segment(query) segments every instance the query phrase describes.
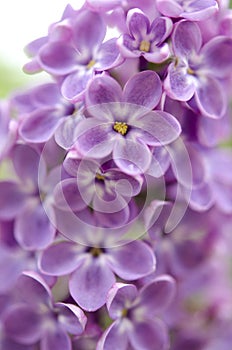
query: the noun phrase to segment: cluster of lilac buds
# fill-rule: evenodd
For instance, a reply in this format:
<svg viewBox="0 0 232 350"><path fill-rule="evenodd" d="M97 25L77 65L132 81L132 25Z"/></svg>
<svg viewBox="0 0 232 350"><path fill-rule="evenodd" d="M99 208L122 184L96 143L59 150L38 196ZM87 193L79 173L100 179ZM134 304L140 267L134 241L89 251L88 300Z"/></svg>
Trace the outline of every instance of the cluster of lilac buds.
<svg viewBox="0 0 232 350"><path fill-rule="evenodd" d="M232 336L232 284L231 273L232 181L231 118L230 101L232 94L232 11L227 0L87 0L81 9L74 9L68 4L61 19L49 27L47 36L36 39L25 48L29 58L23 70L30 73L47 72L47 80L40 85L16 92L0 103L0 350L231 350Z"/></svg>

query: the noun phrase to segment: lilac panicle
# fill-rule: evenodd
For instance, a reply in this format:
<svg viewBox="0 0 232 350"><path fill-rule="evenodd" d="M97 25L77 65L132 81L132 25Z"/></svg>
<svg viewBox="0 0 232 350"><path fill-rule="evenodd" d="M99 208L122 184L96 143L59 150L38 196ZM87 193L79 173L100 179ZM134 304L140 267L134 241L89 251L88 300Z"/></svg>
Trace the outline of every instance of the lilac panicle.
<svg viewBox="0 0 232 350"><path fill-rule="evenodd" d="M25 48L30 60L23 69L30 73L45 71L52 80L15 93L0 102L0 349L8 350L231 350L231 324L232 320L231 291L231 214L232 210L231 149L231 121L232 15L228 0L86 0L82 7L76 10L67 5L60 20L50 25L47 35L34 40Z"/></svg>

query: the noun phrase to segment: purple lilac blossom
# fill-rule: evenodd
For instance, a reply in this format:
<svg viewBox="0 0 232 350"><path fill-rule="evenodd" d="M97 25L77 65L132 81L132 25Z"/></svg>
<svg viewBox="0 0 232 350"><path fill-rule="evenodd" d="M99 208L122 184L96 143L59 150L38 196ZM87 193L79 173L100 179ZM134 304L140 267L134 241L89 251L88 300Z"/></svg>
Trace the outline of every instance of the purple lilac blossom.
<svg viewBox="0 0 232 350"><path fill-rule="evenodd" d="M124 34L118 39L118 43L122 56L131 58L143 56L148 62L159 63L166 60L170 54L169 45L163 42L168 38L172 30L172 21L168 18L162 17L158 17L150 24L148 17L139 9L133 9L128 12L127 17L127 26L130 34Z"/></svg>
<svg viewBox="0 0 232 350"><path fill-rule="evenodd" d="M155 267L155 257L152 251L148 245L141 241L135 241L126 245L113 248L101 248L101 246L83 246L69 241L56 243L52 246L48 247L42 254L40 262L40 268L42 272L50 275L57 276L63 275L71 273L69 283L69 289L72 296L79 306L88 311L95 311L105 304L107 294L109 290L115 282L115 274L127 281L136 280L154 271ZM133 254L135 250L137 254Z"/></svg>
<svg viewBox="0 0 232 350"><path fill-rule="evenodd" d="M134 285L130 284L116 283L108 293L107 302L107 308L112 319L116 320L113 323L103 335L98 344L97 350L117 349L120 343L120 349L127 350L129 343L133 349L146 349L157 350L162 349L164 350L169 348L169 344L166 326L161 320L156 317L168 306L174 297L175 291L175 284L173 279L169 276L160 276L139 291Z"/></svg>
<svg viewBox="0 0 232 350"><path fill-rule="evenodd" d="M161 95L161 84L158 76L155 72L149 71L145 71L137 74L129 80L125 86L123 91L117 82L113 78L106 76L98 76L93 79L88 88L86 97L88 109L92 116L81 122L77 127L77 137L76 148L83 156L99 158L102 158L112 153L116 165L124 172L131 175L136 175L146 171L151 163L151 152L148 146L159 146L168 144L177 139L181 131L180 126L173 116L165 112L157 110L151 111L159 102Z"/></svg>
<svg viewBox="0 0 232 350"><path fill-rule="evenodd" d="M30 60L23 69L31 74L45 70L52 80L15 93L0 102L0 348L6 350L150 350L231 350L232 292L231 271L231 214L232 206L231 185L231 88L232 18L228 0L86 0L83 6L77 10L67 5L60 20L50 25L47 36L36 39L25 48Z"/></svg>
<svg viewBox="0 0 232 350"><path fill-rule="evenodd" d="M71 341L67 334L81 334L84 330L87 319L82 310L75 305L61 302L54 303L50 290L44 281L35 274L25 273L19 277L16 286L15 297L16 301L9 310L5 314L3 318L3 326L7 336L20 344L31 345L41 340L41 349L48 350L53 348L67 350L71 350Z"/></svg>
<svg viewBox="0 0 232 350"><path fill-rule="evenodd" d="M183 18L194 21L201 21L205 20L213 15L218 9L218 2L215 0L160 0L156 0L158 10L164 15L169 17L178 18L178 17Z"/></svg>
<svg viewBox="0 0 232 350"><path fill-rule="evenodd" d="M219 36L211 40L202 47L202 40L200 30L196 23L184 20L176 24L172 37L173 49L175 57L175 62L171 63L168 68L168 75L164 82L164 86L167 93L171 98L183 101L188 101L194 96L197 106L203 115L214 118L220 118L225 114L227 104L226 97L223 91L223 86L220 79L225 78L231 69L232 39L224 36ZM220 66L220 70L217 68Z"/></svg>

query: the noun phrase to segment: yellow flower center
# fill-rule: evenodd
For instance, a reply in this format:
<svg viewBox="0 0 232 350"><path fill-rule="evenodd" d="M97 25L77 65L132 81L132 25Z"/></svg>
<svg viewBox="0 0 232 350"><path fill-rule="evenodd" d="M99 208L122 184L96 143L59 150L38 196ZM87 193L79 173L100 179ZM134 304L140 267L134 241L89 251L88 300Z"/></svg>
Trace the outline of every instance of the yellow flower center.
<svg viewBox="0 0 232 350"><path fill-rule="evenodd" d="M124 122L115 122L113 128L114 130L124 136L127 133L128 129L128 125Z"/></svg>
<svg viewBox="0 0 232 350"><path fill-rule="evenodd" d="M90 60L86 67L88 68L86 69L90 69L91 68L95 65L96 61L92 60Z"/></svg>
<svg viewBox="0 0 232 350"><path fill-rule="evenodd" d="M194 75L195 74L194 69L193 71L190 67L187 69L187 73L191 75Z"/></svg>
<svg viewBox="0 0 232 350"><path fill-rule="evenodd" d="M93 247L92 249L91 247L90 253L91 253L93 257L98 257L102 252L103 251L99 248Z"/></svg>
<svg viewBox="0 0 232 350"><path fill-rule="evenodd" d="M148 52L150 51L150 42L143 40L142 40L140 44L139 50L141 51Z"/></svg>
<svg viewBox="0 0 232 350"><path fill-rule="evenodd" d="M105 180L105 176L99 173L96 173L95 179L96 178L97 180L104 181Z"/></svg>

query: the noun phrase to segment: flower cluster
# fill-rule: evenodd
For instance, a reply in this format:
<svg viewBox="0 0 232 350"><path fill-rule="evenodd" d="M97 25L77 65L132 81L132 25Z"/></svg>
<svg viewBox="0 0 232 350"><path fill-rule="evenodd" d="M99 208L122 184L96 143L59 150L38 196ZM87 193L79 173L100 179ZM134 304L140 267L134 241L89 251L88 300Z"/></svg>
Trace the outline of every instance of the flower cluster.
<svg viewBox="0 0 232 350"><path fill-rule="evenodd" d="M226 0L87 0L81 9L75 10L68 4L60 21L50 25L47 36L35 40L25 48L30 59L23 69L28 73L47 72L48 80L40 85L13 93L8 99L0 101L0 283L0 348L6 350L230 350L232 341L231 262L232 166L230 104L232 88L232 13Z"/></svg>

